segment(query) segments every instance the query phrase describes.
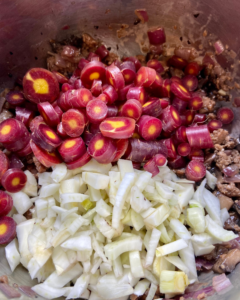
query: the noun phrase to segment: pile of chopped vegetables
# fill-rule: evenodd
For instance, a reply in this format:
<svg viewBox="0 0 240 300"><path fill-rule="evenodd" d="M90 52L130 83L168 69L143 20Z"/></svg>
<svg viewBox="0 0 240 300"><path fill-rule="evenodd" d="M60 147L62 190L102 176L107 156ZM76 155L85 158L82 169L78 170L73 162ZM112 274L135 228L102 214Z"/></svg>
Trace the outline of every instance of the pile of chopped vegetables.
<svg viewBox="0 0 240 300"><path fill-rule="evenodd" d="M208 98L204 90L208 82L205 78L217 78L213 72L221 68L213 54L207 52L200 62L194 48L177 47L172 56L164 56L165 33L162 27L148 29L150 59L140 61L137 57L127 57L111 61L111 54L105 46L85 35L85 49L89 51L85 57L72 45L60 45L60 53L53 53L48 65L50 70L39 68L30 69L14 89L5 94L7 111L2 112L0 127L0 177L2 188L0 192L0 244L6 244L6 257L12 271L21 263L29 272L30 277L39 281L31 290L21 287L20 291L33 295L38 294L47 299L53 299L64 295L68 299L81 298L93 300L110 299L123 300L129 298L150 300L159 298L190 299L223 292L233 287L224 274L214 277L211 286L201 288L198 282L197 271L214 269L219 273L231 272L240 260L240 242L234 216L227 211L234 205L232 199L224 196L240 196L235 184L240 181L239 177L238 152L232 152L237 143L229 138L221 126L231 124L234 118L233 110L225 106L215 110L215 101ZM229 265L221 255L222 263L217 265L218 251L221 244L237 259ZM0 290L9 297L20 293L5 283L0 283ZM210 168L213 161L224 174L224 178L217 179ZM146 10L136 10L136 14L142 23L148 22ZM224 47L218 40L214 45L217 55L223 54ZM211 192L217 187L224 200ZM235 209L240 215L240 203L235 203ZM226 96L226 92L218 87L219 95Z"/></svg>

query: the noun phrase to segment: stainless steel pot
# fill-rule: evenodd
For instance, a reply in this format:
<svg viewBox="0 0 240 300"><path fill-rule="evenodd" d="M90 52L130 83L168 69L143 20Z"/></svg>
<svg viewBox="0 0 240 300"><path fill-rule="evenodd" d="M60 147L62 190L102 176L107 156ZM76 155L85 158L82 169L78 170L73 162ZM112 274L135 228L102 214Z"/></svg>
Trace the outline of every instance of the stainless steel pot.
<svg viewBox="0 0 240 300"><path fill-rule="evenodd" d="M0 88L11 87L16 77L21 76L31 67L46 67L46 54L50 49L48 41L52 39L60 40L72 34L78 35L85 32L101 40L114 51L121 55L142 54L138 43L145 40L146 26L134 27L135 16L133 11L138 8L146 8L150 17L149 26L160 25L166 28L168 43L175 44L192 44L198 46L202 44L205 49L213 49L210 43L219 39L238 55L240 46L240 40L239 36L240 28L239 16L240 12L240 1L236 0L195 0L114 0L41 0L37 1L31 0L0 0ZM31 281L27 271L19 266L12 275L5 258L3 246L0 250L0 275L8 274L11 282L15 282L19 284L32 285L37 283ZM208 299L222 299L235 300L240 299L240 289L239 280L240 264L229 277L235 288L225 295L208 297ZM235 109L236 121L230 129L235 136L239 134L239 109ZM122 24L128 24L127 36L122 39L117 38L116 30L120 29ZM234 62L229 57L225 59L220 62L227 68ZM200 276L200 280L205 282L212 277L212 273ZM234 73L236 81L238 81L238 68ZM202 37L205 29L207 33L207 38ZM0 300L7 299L0 293ZM24 296L22 299L31 299Z"/></svg>

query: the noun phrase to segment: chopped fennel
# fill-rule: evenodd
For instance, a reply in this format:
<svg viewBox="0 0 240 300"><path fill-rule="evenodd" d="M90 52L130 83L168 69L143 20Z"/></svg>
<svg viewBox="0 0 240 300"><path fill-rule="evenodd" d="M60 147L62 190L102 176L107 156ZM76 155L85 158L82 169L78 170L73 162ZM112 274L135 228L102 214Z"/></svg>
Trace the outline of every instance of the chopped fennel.
<svg viewBox="0 0 240 300"><path fill-rule="evenodd" d="M17 236L19 244L19 251L15 239L6 248L6 256L12 271L20 262L29 272L30 276L43 283L32 288L40 295L48 299L64 296L70 299L75 297L93 300L109 299L120 300L126 299L133 293L140 297L149 288L147 300L153 300L159 280L163 284L159 287L166 293L165 298L184 292L189 280L192 284L197 279L195 256L207 254L213 250L216 243L233 239L238 236L222 227L229 215L226 209L220 210L219 200L210 192L204 188L207 179L209 187L213 178L208 174L195 193L192 181L179 179L167 166L159 167L160 173L153 178L149 172L134 169L131 161L120 160L117 166L99 164L93 159L84 166L71 171L67 169L64 163L53 167L53 171L39 174L38 183L41 187L37 192L36 179L26 171L27 184L21 192L13 194L14 206L18 213L12 216L17 223ZM34 219L27 220L23 215L34 203L35 207L31 209ZM73 287L68 286L70 281L74 283ZM176 272L176 267L183 272ZM190 230L185 226L190 225Z"/></svg>

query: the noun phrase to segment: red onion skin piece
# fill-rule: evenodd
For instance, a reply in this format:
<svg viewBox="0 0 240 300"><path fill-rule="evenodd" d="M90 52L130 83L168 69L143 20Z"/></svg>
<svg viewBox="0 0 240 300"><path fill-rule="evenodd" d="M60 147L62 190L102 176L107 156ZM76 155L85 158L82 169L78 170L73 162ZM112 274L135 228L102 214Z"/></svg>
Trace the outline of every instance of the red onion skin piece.
<svg viewBox="0 0 240 300"><path fill-rule="evenodd" d="M193 127L189 127L186 129L186 133L188 140L189 143L192 148L202 149L213 148L213 143L211 139L210 133L208 129L207 125L201 125L199 126Z"/></svg>
<svg viewBox="0 0 240 300"><path fill-rule="evenodd" d="M107 49L104 45L102 45L98 47L95 52L100 58L102 60L107 56L109 55L109 51Z"/></svg>
<svg viewBox="0 0 240 300"><path fill-rule="evenodd" d="M188 102L187 104L187 102L176 97L175 97L172 102L172 106L176 108L180 114L184 113L187 107Z"/></svg>
<svg viewBox="0 0 240 300"><path fill-rule="evenodd" d="M154 158L153 158L151 159L147 162L145 163L143 167L145 171L147 171L151 173L153 178L155 176L159 173L159 168L157 166Z"/></svg>
<svg viewBox="0 0 240 300"><path fill-rule="evenodd" d="M239 183L240 181L240 174L236 174L238 175L235 175L231 177L226 177L226 176L223 178L224 182L230 182L228 183L232 182Z"/></svg>
<svg viewBox="0 0 240 300"><path fill-rule="evenodd" d="M111 139L107 137L105 137L100 133L99 133L94 136L90 142L87 150L89 155L90 155L100 163L105 163L103 164L111 163L115 157L117 150L117 148L115 142Z"/></svg>
<svg viewBox="0 0 240 300"><path fill-rule="evenodd" d="M67 168L70 170L72 170L83 166L89 162L92 158L88 153L89 152L84 152L86 153L81 156L81 157L74 161L69 163L66 163Z"/></svg>
<svg viewBox="0 0 240 300"><path fill-rule="evenodd" d="M87 116L90 122L93 123L99 123L104 120L107 116L108 112L108 108L106 104L102 101L97 99L95 99L88 102L86 109Z"/></svg>
<svg viewBox="0 0 240 300"><path fill-rule="evenodd" d="M1 181L2 185L8 192L13 193L19 192L25 185L27 181L27 178L25 174L21 169L15 168L10 168L12 169L8 169L3 175ZM15 179L16 179L18 183L16 184L14 183Z"/></svg>
<svg viewBox="0 0 240 300"><path fill-rule="evenodd" d="M124 77L123 76L119 68L113 64L107 67L106 68L106 78L108 83L114 87L114 88L117 92L122 89L125 85Z"/></svg>
<svg viewBox="0 0 240 300"><path fill-rule="evenodd" d="M187 166L185 174L187 179L190 180L196 181L196 182L201 180L206 174L206 169L203 163L200 162L195 160L191 160L193 161L189 162L188 166Z"/></svg>
<svg viewBox="0 0 240 300"><path fill-rule="evenodd" d="M162 130L162 121L157 118L145 115L143 115L139 120L137 123L139 132L142 137L147 141L154 140L159 136Z"/></svg>
<svg viewBox="0 0 240 300"><path fill-rule="evenodd" d="M159 117L162 122L162 127L165 132L171 132L178 128L181 124L181 121L180 116L178 112L173 106L170 105L164 109Z"/></svg>
<svg viewBox="0 0 240 300"><path fill-rule="evenodd" d="M210 122L209 120L208 126L209 130L211 133L215 130L222 128L223 125L221 121L219 120L211 120Z"/></svg>
<svg viewBox="0 0 240 300"><path fill-rule="evenodd" d="M157 28L153 28L149 29L147 33L148 35L149 43L153 45L160 45L166 42L166 38L164 28L158 27Z"/></svg>
<svg viewBox="0 0 240 300"><path fill-rule="evenodd" d="M0 283L0 289L3 294L8 298L11 299L16 298L20 298L22 295L15 289L8 284L2 283Z"/></svg>
<svg viewBox="0 0 240 300"><path fill-rule="evenodd" d="M114 117L116 117L118 113L118 108L117 106L112 104L113 105L108 105L107 108L108 106L107 118Z"/></svg>
<svg viewBox="0 0 240 300"><path fill-rule="evenodd" d="M136 68L134 63L130 61L126 61L122 63L121 64L119 68L121 71L123 75L125 82L126 85L130 84L135 80L136 74Z"/></svg>
<svg viewBox="0 0 240 300"><path fill-rule="evenodd" d="M187 164L187 162L185 158L181 156L178 156L174 159L168 159L168 166L173 169L178 169L185 168Z"/></svg>
<svg viewBox="0 0 240 300"><path fill-rule="evenodd" d="M131 139L130 138L129 143L130 152L126 159L129 159L133 161L141 163L141 162L145 162L152 158L155 155L160 153L167 157L168 153L167 147L162 143L159 142L161 141L147 141L139 139Z"/></svg>
<svg viewBox="0 0 240 300"><path fill-rule="evenodd" d="M222 275L214 276L212 279L213 287L219 295L220 295L224 294L233 288L233 285L232 285L230 280L226 277L226 274L220 274Z"/></svg>
<svg viewBox="0 0 240 300"><path fill-rule="evenodd" d="M234 117L233 111L229 108L225 107L221 108L220 108L217 113L217 117L224 125L228 125L229 124L233 121Z"/></svg>
<svg viewBox="0 0 240 300"><path fill-rule="evenodd" d="M224 46L220 40L219 40L215 42L214 45L215 50L217 55L218 55L224 52L225 49Z"/></svg>
<svg viewBox="0 0 240 300"><path fill-rule="evenodd" d="M146 9L137 9L134 11L136 15L141 22L143 24L147 22L148 22L149 19Z"/></svg>
<svg viewBox="0 0 240 300"><path fill-rule="evenodd" d="M226 177L232 177L238 174L239 172L239 166L236 164L228 166L223 169L223 172Z"/></svg>

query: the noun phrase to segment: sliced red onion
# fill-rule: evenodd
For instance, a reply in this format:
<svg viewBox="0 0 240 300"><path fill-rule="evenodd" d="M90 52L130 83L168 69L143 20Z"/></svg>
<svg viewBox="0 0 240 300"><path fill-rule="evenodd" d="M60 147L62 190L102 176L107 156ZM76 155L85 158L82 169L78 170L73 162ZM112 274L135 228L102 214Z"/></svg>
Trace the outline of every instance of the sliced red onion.
<svg viewBox="0 0 240 300"><path fill-rule="evenodd" d="M174 299L176 300L180 300L181 297L184 297L184 300L193 299L199 299L198 296L202 295L209 296L213 295L215 292L214 288L211 286L205 288L195 292L187 293L183 295L176 298Z"/></svg>
<svg viewBox="0 0 240 300"><path fill-rule="evenodd" d="M239 166L236 164L232 165L226 167L222 169L224 170L222 170L224 174L228 177L232 177L238 174L239 172Z"/></svg>
<svg viewBox="0 0 240 300"><path fill-rule="evenodd" d="M194 148L202 149L213 148L213 144L208 127L207 125L199 125L201 126L192 127L188 127L186 130L188 141L191 147Z"/></svg>
<svg viewBox="0 0 240 300"><path fill-rule="evenodd" d="M0 283L0 289L3 294L8 298L10 299L15 298L20 298L22 296L18 291L8 284L2 283Z"/></svg>
<svg viewBox="0 0 240 300"><path fill-rule="evenodd" d="M129 148L129 152L130 152L126 158L136 162L145 162L152 158L155 155L160 153L167 157L168 153L167 147L162 143L159 142L161 141L148 141L132 138L134 139L130 139Z"/></svg>
<svg viewBox="0 0 240 300"><path fill-rule="evenodd" d="M145 163L143 167L145 171L147 171L151 173L153 178L155 176L159 173L159 169L158 166L157 166L154 158L151 159L147 162Z"/></svg>
<svg viewBox="0 0 240 300"><path fill-rule="evenodd" d="M100 58L102 60L107 56L109 55L109 51L107 49L104 45L102 45L98 47L95 52Z"/></svg>
<svg viewBox="0 0 240 300"><path fill-rule="evenodd" d="M228 183L232 182L239 183L240 181L240 174L236 174L238 175L235 175L231 177L226 177L226 176L223 178L224 182L230 182Z"/></svg>
<svg viewBox="0 0 240 300"><path fill-rule="evenodd" d="M225 49L223 43L219 40L215 42L214 45L215 50L217 55L218 55L224 52Z"/></svg>
<svg viewBox="0 0 240 300"><path fill-rule="evenodd" d="M196 257L195 261L196 263L196 267L198 271L200 271L204 269L205 270L210 270L212 269L215 262L214 261L210 261L205 259L201 257ZM192 291L188 289L188 292L192 292Z"/></svg>
<svg viewBox="0 0 240 300"><path fill-rule="evenodd" d="M143 24L147 22L148 22L149 17L148 16L146 9L137 9L134 11L136 15L141 22Z"/></svg>
<svg viewBox="0 0 240 300"><path fill-rule="evenodd" d="M222 295L226 293L232 289L233 287L230 280L226 277L226 274L220 274L222 275L214 276L212 280L213 286L213 287L216 291L219 294L217 295Z"/></svg>
<svg viewBox="0 0 240 300"><path fill-rule="evenodd" d="M160 45L166 42L166 38L164 28L160 27L156 27L158 28L153 28L149 29L147 33L148 33L149 43L153 45Z"/></svg>

